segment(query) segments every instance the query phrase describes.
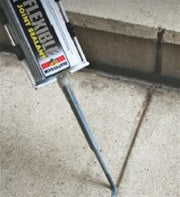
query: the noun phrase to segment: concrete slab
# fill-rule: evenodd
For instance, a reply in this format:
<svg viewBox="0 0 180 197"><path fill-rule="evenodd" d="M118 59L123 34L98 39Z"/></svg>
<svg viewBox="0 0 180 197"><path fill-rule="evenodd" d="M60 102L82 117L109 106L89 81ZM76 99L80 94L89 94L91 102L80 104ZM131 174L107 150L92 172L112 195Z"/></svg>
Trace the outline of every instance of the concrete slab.
<svg viewBox="0 0 180 197"><path fill-rule="evenodd" d="M1 111L0 140L0 196L7 197L13 196L14 197L54 197L59 196L68 197L72 196L87 197L97 196L102 197L110 196L110 191L106 180L93 154L90 150L61 91L55 83L37 91L33 90L23 69L16 60L15 56L0 54L0 82L1 94L0 107ZM130 82L118 81L101 77L93 72L80 72L72 76L72 81L73 87L82 106L93 130L109 168L115 181L117 181L129 144L133 136L142 108L147 89Z"/></svg>
<svg viewBox="0 0 180 197"><path fill-rule="evenodd" d="M159 0L143 0L145 1L137 0L115 0L111 1L101 0L102 1L94 0L89 1L87 0L66 0L62 2L64 3L65 7L70 13L74 13L71 18L75 24L79 24L83 19L85 23L85 19L82 18L87 15L96 17L96 20L92 19L90 23L94 23L94 28L100 28L106 31L112 31L112 28L115 34L117 29L120 31L124 31L123 35L124 34L139 36L143 38L153 38L153 34L156 39L156 29L160 27L169 30L180 32L180 20L179 22L180 15L179 11L180 7L180 2L177 0L173 0L171 1L167 0L163 1ZM104 19L105 23L98 23L98 20L101 20ZM119 28L116 22L113 26L112 21L119 22ZM79 17L75 17L75 13L79 13ZM84 24L88 26L90 24L86 23ZM112 19L109 22L108 19ZM107 25L111 22L111 25ZM141 28L140 31L137 29Z"/></svg>
<svg viewBox="0 0 180 197"><path fill-rule="evenodd" d="M133 149L130 159L121 184L120 191L120 196L133 197L157 197L161 196L166 197L179 197L180 195L180 150L180 92L177 92L168 90L166 91L161 91L157 92L153 95L153 99L138 135L135 146Z"/></svg>

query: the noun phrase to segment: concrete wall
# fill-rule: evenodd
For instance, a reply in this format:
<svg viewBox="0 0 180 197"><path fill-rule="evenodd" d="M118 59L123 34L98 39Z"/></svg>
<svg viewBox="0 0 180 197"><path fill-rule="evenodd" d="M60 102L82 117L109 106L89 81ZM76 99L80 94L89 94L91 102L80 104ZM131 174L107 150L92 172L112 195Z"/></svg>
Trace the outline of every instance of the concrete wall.
<svg viewBox="0 0 180 197"><path fill-rule="evenodd" d="M163 76L172 77L179 79L180 79L180 33L171 31L166 31L164 35L163 43L162 48L162 74Z"/></svg>
<svg viewBox="0 0 180 197"><path fill-rule="evenodd" d="M148 40L132 37L125 36L123 35L110 33L101 31L78 27L75 27L76 33L88 59L93 62L102 64L106 64L118 67L128 68L133 70L137 70L150 73L154 72L154 68L156 59L156 42L152 40Z"/></svg>
<svg viewBox="0 0 180 197"><path fill-rule="evenodd" d="M165 44L163 46L162 52L163 50L162 57L162 74L163 76L172 77L179 79L180 79L180 47L179 45Z"/></svg>

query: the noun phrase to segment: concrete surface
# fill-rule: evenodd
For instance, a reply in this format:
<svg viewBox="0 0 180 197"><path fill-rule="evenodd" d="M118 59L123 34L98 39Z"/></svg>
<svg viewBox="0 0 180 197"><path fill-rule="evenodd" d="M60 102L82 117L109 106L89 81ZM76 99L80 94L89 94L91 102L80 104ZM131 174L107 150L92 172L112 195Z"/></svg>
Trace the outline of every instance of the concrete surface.
<svg viewBox="0 0 180 197"><path fill-rule="evenodd" d="M179 57L180 51L180 35L179 31L178 33L174 31L165 31L163 38L162 51L162 75L165 76L170 77L174 77L178 79L180 78L180 55Z"/></svg>
<svg viewBox="0 0 180 197"><path fill-rule="evenodd" d="M166 30L163 37L163 42L165 43L177 45L180 45L180 32L170 31Z"/></svg>
<svg viewBox="0 0 180 197"><path fill-rule="evenodd" d="M26 196L33 197L79 196L96 197L103 197L110 196L110 191L106 180L93 154L89 149L84 138L64 97L56 83L37 91L33 90L23 69L14 56L0 54L0 87L1 91L0 102L1 109L0 120L0 196L5 197L22 197ZM179 151L179 137L180 126L179 122L180 114L179 101L180 93L172 90L164 91L156 92L150 106L143 125L137 138L137 142L126 171L120 185L120 194L126 197L143 196L153 197L159 194L166 194L163 196L178 196L179 188L178 189ZM120 174L132 140L134 138L139 120L142 115L144 104L147 98L147 87L131 82L120 80L115 80L100 76L96 73L92 72L80 72L73 75L71 79L74 89L100 146L103 155L113 176L114 180L118 182ZM153 193L150 189L154 189Z"/></svg>
<svg viewBox="0 0 180 197"><path fill-rule="evenodd" d="M116 34L99 31L95 30L87 29L76 27L76 31L78 35L79 40L84 51L87 57L87 59L94 63L99 64L105 64L123 68L127 68L131 69L145 72L150 73L154 72L154 66L156 63L156 42L148 40L144 41L143 39Z"/></svg>
<svg viewBox="0 0 180 197"><path fill-rule="evenodd" d="M163 76L172 77L179 79L180 79L180 45L166 44L165 42L162 47L162 74Z"/></svg>
<svg viewBox="0 0 180 197"><path fill-rule="evenodd" d="M177 0L163 0L165 1L157 0L143 0L145 1L137 0L115 0L111 1L103 0L97 1L99 0L64 0L63 3L66 9L72 12L80 13L84 15L97 16L97 18L111 19L117 21L121 21L136 25L141 25L141 26L157 28L160 27L169 30L180 32L180 20L179 22L180 14L179 12L180 8L180 2ZM149 31L149 35L150 33L152 31Z"/></svg>
<svg viewBox="0 0 180 197"><path fill-rule="evenodd" d="M16 58L6 55L0 55L1 83L1 116L0 139L0 178L0 196L7 197L11 196L15 197L34 196L32 197L77 196L87 197L98 196L110 196L110 191L106 180L93 154L89 149L69 107L59 87L55 84L36 91L31 86L23 69L15 59ZM142 110L141 108L145 99L146 93L146 89L132 83L121 82L108 79L101 77L94 73L78 73L72 76L72 83L75 91L88 119L102 151L104 157L116 182L132 137L133 137L136 125Z"/></svg>
<svg viewBox="0 0 180 197"><path fill-rule="evenodd" d="M160 54L160 58L162 59L161 64L157 66L161 68L163 76L180 79L180 75L179 71L180 67L178 51L180 47L180 20L179 22L180 15L179 11L180 7L180 3L178 0L168 1L170 0L163 1L157 0L143 1L137 0L129 1L119 0L109 1L103 0L99 1L95 0L87 1L89 0L76 0L73 5L72 0L68 0L63 2L71 20L75 25L84 29L84 31L77 28L77 34L86 52L86 55L93 61L97 63L104 63L122 68L126 68L146 72L156 72L157 64L156 54ZM162 41L162 51L160 46L157 51L156 46ZM162 31L163 29L162 38L158 38L158 32ZM96 55L97 47L100 54ZM167 47L166 43L171 44L171 46ZM114 37L118 38L115 41ZM101 54L108 54L106 59L106 55ZM160 49L162 52L158 53ZM91 44L85 44L86 42ZM111 50L108 51L109 47Z"/></svg>
<svg viewBox="0 0 180 197"><path fill-rule="evenodd" d="M171 91L156 91L153 96L149 109L145 117L137 138L136 143L133 149L131 157L127 166L126 173L124 174L124 178L120 187L120 196L133 197L160 197L158 196L167 197L180 197L180 128L180 93L175 92Z"/></svg>

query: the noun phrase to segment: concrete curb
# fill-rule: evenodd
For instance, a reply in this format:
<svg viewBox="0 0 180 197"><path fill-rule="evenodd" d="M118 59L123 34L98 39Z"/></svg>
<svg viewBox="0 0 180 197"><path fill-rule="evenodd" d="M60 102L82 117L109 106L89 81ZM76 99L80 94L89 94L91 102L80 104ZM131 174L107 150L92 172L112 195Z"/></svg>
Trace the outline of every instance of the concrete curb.
<svg viewBox="0 0 180 197"><path fill-rule="evenodd" d="M160 28L151 27L135 24L131 24L126 22L86 15L68 11L69 17L73 24L76 28L76 32L84 49L87 56L89 60L98 64L104 64L112 66L116 66L122 68L154 74L153 73L157 74L161 77L169 78L180 79L180 60L179 56L180 48L180 32L172 31Z"/></svg>
<svg viewBox="0 0 180 197"><path fill-rule="evenodd" d="M144 26L145 25L134 24L118 20L116 20L109 18L104 18L90 15L86 14L79 13L70 11L67 11L68 16L70 20L74 25L79 27L97 30L106 32L110 33L119 34L131 37L134 37L144 39L149 39L156 40L158 31L156 28L152 27Z"/></svg>
<svg viewBox="0 0 180 197"><path fill-rule="evenodd" d="M167 29L164 34L162 48L162 75L164 76L173 77L179 79L180 79L180 42L180 32L167 31Z"/></svg>

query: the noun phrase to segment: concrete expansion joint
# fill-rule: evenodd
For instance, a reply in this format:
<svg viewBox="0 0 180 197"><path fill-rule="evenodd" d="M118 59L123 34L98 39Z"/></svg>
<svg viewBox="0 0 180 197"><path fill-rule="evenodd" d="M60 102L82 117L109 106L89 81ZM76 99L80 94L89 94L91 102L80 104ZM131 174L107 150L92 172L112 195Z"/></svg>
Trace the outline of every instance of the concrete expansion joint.
<svg viewBox="0 0 180 197"><path fill-rule="evenodd" d="M162 67L162 45L164 37L165 32L166 30L160 27L158 28L157 37L156 49L157 51L156 57L155 68L154 73L158 75L161 75Z"/></svg>
<svg viewBox="0 0 180 197"><path fill-rule="evenodd" d="M147 91L144 101L141 108L142 110L137 126L135 129L134 133L133 131L133 136L129 147L124 161L122 166L118 181L117 182L117 187L119 188L121 183L123 180L125 174L126 168L130 159L131 155L132 152L136 142L136 140L138 136L142 125L145 117L146 115L152 100L153 94L156 89L155 86L153 86L149 88L148 87Z"/></svg>

